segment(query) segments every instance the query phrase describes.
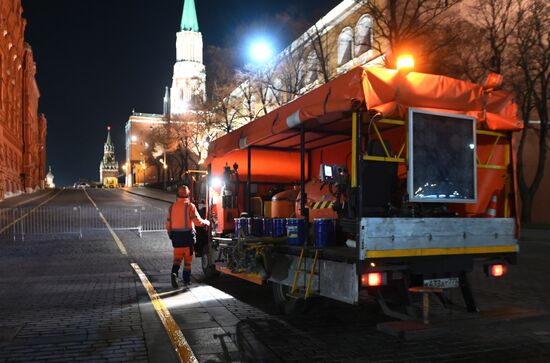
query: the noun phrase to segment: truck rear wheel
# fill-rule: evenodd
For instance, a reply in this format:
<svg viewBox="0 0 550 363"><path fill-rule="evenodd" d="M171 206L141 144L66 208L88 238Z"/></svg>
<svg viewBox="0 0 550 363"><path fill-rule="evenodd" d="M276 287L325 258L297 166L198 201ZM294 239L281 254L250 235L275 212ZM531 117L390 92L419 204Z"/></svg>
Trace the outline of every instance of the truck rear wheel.
<svg viewBox="0 0 550 363"><path fill-rule="evenodd" d="M273 282L272 287L273 295L275 304L280 313L287 315L291 315L300 314L306 312L310 302L303 299L290 297L288 294L290 293L290 287L285 285Z"/></svg>

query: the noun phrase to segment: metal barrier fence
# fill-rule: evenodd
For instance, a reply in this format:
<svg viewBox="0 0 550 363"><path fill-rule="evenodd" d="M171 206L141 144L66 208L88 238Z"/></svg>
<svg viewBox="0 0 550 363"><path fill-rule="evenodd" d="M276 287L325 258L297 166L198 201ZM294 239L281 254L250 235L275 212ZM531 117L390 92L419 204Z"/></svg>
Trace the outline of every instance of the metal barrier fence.
<svg viewBox="0 0 550 363"><path fill-rule="evenodd" d="M78 206L66 207L54 207L44 206L39 208L28 207L10 208L0 209L0 239L24 240L30 236L48 236L77 235L80 239L87 233L102 230L108 230L99 213L95 208ZM114 230L135 230L140 236L144 232L165 231L166 212L156 208L141 207L128 207L120 208L116 207L106 208L100 208L100 212Z"/></svg>

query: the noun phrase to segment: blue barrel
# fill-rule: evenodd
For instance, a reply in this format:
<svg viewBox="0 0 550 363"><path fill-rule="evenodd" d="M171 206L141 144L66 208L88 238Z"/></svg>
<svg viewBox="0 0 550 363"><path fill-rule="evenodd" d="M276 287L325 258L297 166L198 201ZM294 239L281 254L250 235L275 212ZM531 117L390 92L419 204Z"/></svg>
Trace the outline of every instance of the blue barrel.
<svg viewBox="0 0 550 363"><path fill-rule="evenodd" d="M286 223L287 221L287 240L289 245L303 245L305 241L305 228L306 222L304 218L287 218Z"/></svg>
<svg viewBox="0 0 550 363"><path fill-rule="evenodd" d="M253 236L260 237L264 235L263 232L263 219L261 218L254 218L252 219L251 228L251 233Z"/></svg>
<svg viewBox="0 0 550 363"><path fill-rule="evenodd" d="M235 218L234 221L234 226L235 237L239 237L239 233L242 229L244 235L246 236L250 235L249 224L250 219L248 218Z"/></svg>
<svg viewBox="0 0 550 363"><path fill-rule="evenodd" d="M331 245L334 234L334 220L327 218L315 218L314 221L314 243L316 247L326 247Z"/></svg>
<svg viewBox="0 0 550 363"><path fill-rule="evenodd" d="M263 228L263 232L264 236L273 236L273 219L269 218L263 218L262 221Z"/></svg>
<svg viewBox="0 0 550 363"><path fill-rule="evenodd" d="M281 237L286 236L286 220L283 218L274 218L272 224L273 222L272 236L275 237Z"/></svg>

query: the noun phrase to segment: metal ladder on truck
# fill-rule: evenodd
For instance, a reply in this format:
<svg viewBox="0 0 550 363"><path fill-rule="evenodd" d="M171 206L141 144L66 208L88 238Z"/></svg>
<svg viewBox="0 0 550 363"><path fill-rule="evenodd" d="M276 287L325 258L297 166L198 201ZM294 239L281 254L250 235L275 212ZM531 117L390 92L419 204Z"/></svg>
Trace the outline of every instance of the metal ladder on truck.
<svg viewBox="0 0 550 363"><path fill-rule="evenodd" d="M307 269L306 265L307 256L305 256L306 252L306 248L302 248L299 258L297 268L296 268L292 287L290 291L289 296L295 298L301 298L306 299L310 297L312 293L318 293L318 290L313 291L311 287L313 280L313 276L317 275L319 280L318 281L318 285L320 282L320 273L316 271L317 269L317 264L320 251L316 249L309 271ZM298 286L298 282L300 278L301 273L307 274L307 280L305 284L304 288Z"/></svg>

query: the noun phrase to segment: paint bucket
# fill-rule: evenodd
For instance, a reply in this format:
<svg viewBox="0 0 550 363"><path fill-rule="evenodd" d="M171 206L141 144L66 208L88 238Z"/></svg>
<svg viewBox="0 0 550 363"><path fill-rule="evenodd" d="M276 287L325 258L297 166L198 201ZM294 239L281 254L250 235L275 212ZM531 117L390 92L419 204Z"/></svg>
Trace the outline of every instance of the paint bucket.
<svg viewBox="0 0 550 363"><path fill-rule="evenodd" d="M254 236L259 237L263 236L263 219L261 218L252 218L251 225L251 234Z"/></svg>
<svg viewBox="0 0 550 363"><path fill-rule="evenodd" d="M263 229L263 235L266 236L273 236L273 219L269 218L264 218L262 219Z"/></svg>
<svg viewBox="0 0 550 363"><path fill-rule="evenodd" d="M305 241L305 226L306 222L304 218L287 218L286 222L287 232L287 240L289 245L297 245L295 246L303 245Z"/></svg>
<svg viewBox="0 0 550 363"><path fill-rule="evenodd" d="M235 218L234 221L235 228L234 233L235 231L235 237L238 238L239 236L239 232L242 231L244 236L248 236L250 235L249 224L250 218Z"/></svg>
<svg viewBox="0 0 550 363"><path fill-rule="evenodd" d="M286 236L286 220L283 218L274 218L272 224L273 222L272 236L275 237L281 237Z"/></svg>
<svg viewBox="0 0 550 363"><path fill-rule="evenodd" d="M329 218L315 218L314 221L314 243L316 247L326 247L331 245L334 234L334 220Z"/></svg>

